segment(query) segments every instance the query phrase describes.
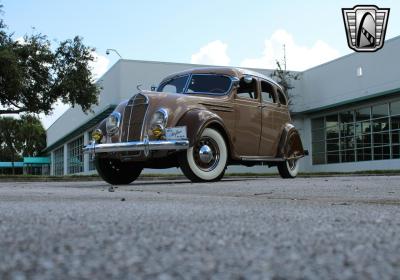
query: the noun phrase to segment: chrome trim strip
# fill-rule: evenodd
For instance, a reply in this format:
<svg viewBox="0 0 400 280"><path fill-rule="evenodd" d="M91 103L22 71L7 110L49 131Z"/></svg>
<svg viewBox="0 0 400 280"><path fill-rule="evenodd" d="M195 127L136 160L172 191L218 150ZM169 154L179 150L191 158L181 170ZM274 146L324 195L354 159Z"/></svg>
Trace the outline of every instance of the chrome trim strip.
<svg viewBox="0 0 400 280"><path fill-rule="evenodd" d="M189 86L189 84L192 78L193 74L191 73L190 73L187 80L184 88L182 94L185 94L186 93Z"/></svg>
<svg viewBox="0 0 400 280"><path fill-rule="evenodd" d="M131 109L128 124L127 134L126 141L128 142L129 140L131 124L132 116L133 111L136 106L145 105L147 105L145 113L142 121L142 125L140 135L140 139L143 139L144 132L144 128L147 117L147 113L149 108L149 98L145 95L142 93L140 92L136 94L128 103L128 105L131 100L132 104L130 105ZM135 99L136 99L138 95L140 95L144 97L146 101L143 103L135 104Z"/></svg>
<svg viewBox="0 0 400 280"><path fill-rule="evenodd" d="M92 142L83 148L83 153L101 153L116 152L137 151L141 151L164 150L185 150L189 148L189 140L164 140L150 141L147 139L144 141L136 141L115 143L99 144Z"/></svg>
<svg viewBox="0 0 400 280"><path fill-rule="evenodd" d="M274 162L282 162L286 160L300 159L301 158L305 156L303 155L298 155L300 156L295 156L287 158L280 158L265 156L245 156L241 157L241 160L246 161L257 161Z"/></svg>
<svg viewBox="0 0 400 280"><path fill-rule="evenodd" d="M266 156L244 156L240 158L242 159L240 160L247 161L276 161L278 162L286 160L282 158L278 158Z"/></svg>
<svg viewBox="0 0 400 280"><path fill-rule="evenodd" d="M146 109L145 113L143 117L142 124L140 139L143 139L144 135L145 124L146 126L147 124L147 117L150 105L149 104L149 99L146 95L139 93L146 98L146 101L144 105L146 105Z"/></svg>

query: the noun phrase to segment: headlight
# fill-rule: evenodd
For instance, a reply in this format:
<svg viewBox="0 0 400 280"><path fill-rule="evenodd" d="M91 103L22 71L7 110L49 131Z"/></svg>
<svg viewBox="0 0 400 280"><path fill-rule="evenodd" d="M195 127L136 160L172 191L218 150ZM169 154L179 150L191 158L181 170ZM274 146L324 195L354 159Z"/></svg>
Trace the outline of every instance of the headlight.
<svg viewBox="0 0 400 280"><path fill-rule="evenodd" d="M103 136L103 134L101 130L99 129L97 129L93 131L91 137L92 135L92 139L97 143L99 143L101 140Z"/></svg>
<svg viewBox="0 0 400 280"><path fill-rule="evenodd" d="M119 112L114 112L107 118L106 125L106 130L108 135L111 136L117 133L118 132L121 118L121 116Z"/></svg>
<svg viewBox="0 0 400 280"><path fill-rule="evenodd" d="M153 114L153 115L150 122L150 128L152 132L153 135L158 138L162 138L164 136L165 132L165 127L167 123L168 118L168 114L166 110L162 108L158 110Z"/></svg>

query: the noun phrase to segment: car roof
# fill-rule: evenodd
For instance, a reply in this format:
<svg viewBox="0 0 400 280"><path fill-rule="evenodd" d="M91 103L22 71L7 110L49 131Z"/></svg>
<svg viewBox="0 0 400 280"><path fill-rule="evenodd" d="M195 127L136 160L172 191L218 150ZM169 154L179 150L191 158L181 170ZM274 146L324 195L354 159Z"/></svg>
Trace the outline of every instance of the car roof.
<svg viewBox="0 0 400 280"><path fill-rule="evenodd" d="M170 75L163 79L162 83L173 78L177 76L181 76L191 74L217 74L226 75L239 78L239 79L244 76L249 75L257 77L268 81L273 84L282 89L280 85L274 80L258 72L246 69L234 67L200 67L198 68L194 68L179 72Z"/></svg>

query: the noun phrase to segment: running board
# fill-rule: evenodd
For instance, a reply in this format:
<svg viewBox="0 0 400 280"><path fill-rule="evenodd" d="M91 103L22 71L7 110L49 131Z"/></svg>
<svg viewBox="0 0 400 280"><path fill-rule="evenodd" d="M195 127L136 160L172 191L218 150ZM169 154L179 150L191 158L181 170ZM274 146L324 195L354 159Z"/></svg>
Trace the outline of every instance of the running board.
<svg viewBox="0 0 400 280"><path fill-rule="evenodd" d="M247 161L257 161L274 162L282 162L286 160L282 158L269 157L267 156L244 156L240 158L242 159L240 160Z"/></svg>

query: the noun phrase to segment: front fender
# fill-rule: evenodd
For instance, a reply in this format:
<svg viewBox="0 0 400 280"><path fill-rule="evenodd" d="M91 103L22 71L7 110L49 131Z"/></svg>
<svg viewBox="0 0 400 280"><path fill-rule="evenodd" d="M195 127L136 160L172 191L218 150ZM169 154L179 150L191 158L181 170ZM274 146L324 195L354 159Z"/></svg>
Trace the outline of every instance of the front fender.
<svg viewBox="0 0 400 280"><path fill-rule="evenodd" d="M223 130L224 136L228 137L228 134L222 119L216 114L212 112L202 109L194 109L185 113L179 120L175 126L187 126L187 136L189 140L190 147L193 146L196 141L201 135L204 129L208 126L212 125L216 125ZM228 141L230 139L225 139ZM229 145L231 143L226 143Z"/></svg>
<svg viewBox="0 0 400 280"><path fill-rule="evenodd" d="M297 130L292 124L289 123L285 124L285 125L283 130L281 136L278 148L278 157L286 158L293 157L301 157L305 156L305 153L300 136Z"/></svg>

